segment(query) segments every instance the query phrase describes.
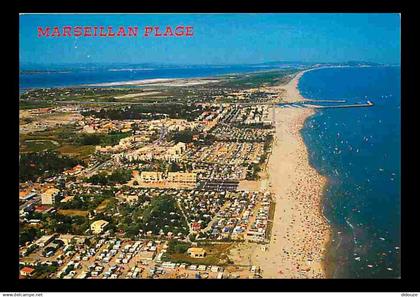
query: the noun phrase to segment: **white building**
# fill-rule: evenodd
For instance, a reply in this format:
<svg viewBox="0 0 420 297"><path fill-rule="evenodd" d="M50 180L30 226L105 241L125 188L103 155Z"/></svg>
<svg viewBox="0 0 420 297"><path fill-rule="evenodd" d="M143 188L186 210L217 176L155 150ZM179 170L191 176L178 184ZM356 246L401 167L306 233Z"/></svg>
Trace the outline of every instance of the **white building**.
<svg viewBox="0 0 420 297"><path fill-rule="evenodd" d="M55 203L55 199L58 195L60 191L58 189L54 188L51 188L45 191L45 192L41 194L41 198L42 204L46 204L51 205Z"/></svg>

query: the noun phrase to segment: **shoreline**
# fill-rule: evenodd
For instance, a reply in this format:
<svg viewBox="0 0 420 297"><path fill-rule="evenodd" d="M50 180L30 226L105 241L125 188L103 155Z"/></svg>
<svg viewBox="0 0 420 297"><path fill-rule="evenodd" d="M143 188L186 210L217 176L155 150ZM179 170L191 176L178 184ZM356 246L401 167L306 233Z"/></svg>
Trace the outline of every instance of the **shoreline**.
<svg viewBox="0 0 420 297"><path fill-rule="evenodd" d="M269 189L275 198L275 210L270 240L267 251L263 252L258 248L254 246L251 257L254 263L262 268L262 278L327 278L327 272L325 260L331 236L331 229L322 212L322 203L325 190L328 182L327 178L319 174L315 168L310 165L308 151L303 139L301 132L307 119L315 114L315 109L283 108L275 108L276 122L273 150L268 163ZM286 92L283 96L285 102L296 102L305 100L298 90L298 83L303 74L314 69L308 69L298 73L285 85L274 87L280 91Z"/></svg>
<svg viewBox="0 0 420 297"><path fill-rule="evenodd" d="M271 69L243 71L236 71L225 73L208 74L203 76L198 75L174 77L151 77L139 79L117 80L101 82L68 84L55 86L36 86L32 87L28 86L19 86L20 92L37 89L73 88L118 87L148 87L159 86L169 87L173 86L176 87L200 85L219 81L228 78L232 76L254 74L280 70L276 68L269 68ZM41 74L46 73L72 73L72 71L64 72L40 72ZM122 70L111 70L109 72L121 72ZM19 75L25 75L25 73L20 73ZM157 68L152 70L158 70Z"/></svg>
<svg viewBox="0 0 420 297"><path fill-rule="evenodd" d="M184 86L205 84L221 80L233 75L243 75L267 72L279 70L274 68L270 69L240 72L232 72L212 75L184 77L170 77L172 78L157 77L138 79L133 79L118 81L114 81L90 83L83 83L49 86L19 86L19 92L25 92L29 90L44 89L80 88L109 87L137 87L170 86ZM348 66L344 65L336 66L333 65L329 66L323 66L312 68L298 72L300 73L320 69L335 68L380 67L401 67L397 65L367 66ZM48 71L46 72L40 72L35 74L53 73L52 74L72 73L74 71ZM112 72L120 72L125 70L115 69L108 71ZM30 75L27 73L19 73L19 75ZM200 82L208 80L210 82ZM308 101L312 99L304 99ZM185 85L185 81L188 83ZM192 83L187 82L192 81Z"/></svg>

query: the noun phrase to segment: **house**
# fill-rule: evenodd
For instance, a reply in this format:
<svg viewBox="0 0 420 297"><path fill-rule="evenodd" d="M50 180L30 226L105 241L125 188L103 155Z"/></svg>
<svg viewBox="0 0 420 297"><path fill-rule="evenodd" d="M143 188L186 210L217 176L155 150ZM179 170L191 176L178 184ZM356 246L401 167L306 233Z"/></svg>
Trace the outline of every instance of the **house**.
<svg viewBox="0 0 420 297"><path fill-rule="evenodd" d="M74 199L74 196L73 196L68 195L64 197L60 202L61 203L66 203Z"/></svg>
<svg viewBox="0 0 420 297"><path fill-rule="evenodd" d="M206 256L206 252L203 248L193 247L187 250L188 255L193 258L204 258Z"/></svg>
<svg viewBox="0 0 420 297"><path fill-rule="evenodd" d="M81 173L81 172L84 168L85 167L79 164L74 167L70 169L64 171L63 173L66 175L76 175L80 173Z"/></svg>
<svg viewBox="0 0 420 297"><path fill-rule="evenodd" d="M54 234L50 235L45 235L40 238L39 239L35 241L35 245L36 244L41 247L45 247L46 246L56 238L58 234Z"/></svg>
<svg viewBox="0 0 420 297"><path fill-rule="evenodd" d="M62 241L65 245L69 245L72 239L76 237L75 236L70 234L63 234L59 235L58 239Z"/></svg>
<svg viewBox="0 0 420 297"><path fill-rule="evenodd" d="M58 189L54 188L49 188L51 189L47 189L44 193L41 194L41 200L42 204L46 204L51 205L55 203L55 199L58 195L60 191Z"/></svg>
<svg viewBox="0 0 420 297"><path fill-rule="evenodd" d="M201 229L201 223L197 222L192 222L191 225L191 229L195 232L199 232Z"/></svg>
<svg viewBox="0 0 420 297"><path fill-rule="evenodd" d="M24 267L20 270L20 274L23 276L32 276L34 274L35 270L34 268L29 267L25 266L27 267Z"/></svg>
<svg viewBox="0 0 420 297"><path fill-rule="evenodd" d="M54 209L55 208L50 206L44 205L37 205L36 207L35 205L34 211L37 213L49 213L53 211Z"/></svg>
<svg viewBox="0 0 420 297"><path fill-rule="evenodd" d="M29 193L25 192L20 192L20 194L19 199L25 201L29 200L33 198L38 194L33 192Z"/></svg>
<svg viewBox="0 0 420 297"><path fill-rule="evenodd" d="M104 220L100 220L93 222L90 227L92 232L95 234L100 234L109 223L110 222L108 222Z"/></svg>

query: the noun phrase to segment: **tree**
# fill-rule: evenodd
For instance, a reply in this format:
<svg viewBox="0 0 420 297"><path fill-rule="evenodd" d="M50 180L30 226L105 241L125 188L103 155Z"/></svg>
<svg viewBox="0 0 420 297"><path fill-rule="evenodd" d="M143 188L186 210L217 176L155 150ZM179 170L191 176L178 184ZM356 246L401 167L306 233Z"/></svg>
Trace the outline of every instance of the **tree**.
<svg viewBox="0 0 420 297"><path fill-rule="evenodd" d="M80 161L66 156L59 155L58 153L50 151L42 152L22 154L21 153L19 163L19 178L22 183L28 180L34 181L40 177L50 177L62 172L64 170L75 166L78 164L84 164Z"/></svg>
<svg viewBox="0 0 420 297"><path fill-rule="evenodd" d="M175 240L170 240L168 244L168 253L172 254L175 253L186 253L191 244L182 242Z"/></svg>
<svg viewBox="0 0 420 297"><path fill-rule="evenodd" d="M172 141L179 142L188 143L192 142L193 136L194 133L189 129L186 129L186 130L175 132L172 134L171 139Z"/></svg>
<svg viewBox="0 0 420 297"><path fill-rule="evenodd" d="M169 165L168 171L171 172L176 172L181 170L181 168L178 164L174 162L170 162Z"/></svg>
<svg viewBox="0 0 420 297"><path fill-rule="evenodd" d="M33 240L41 235L39 230L31 227L32 228L25 229L20 233L19 240L19 244L22 245L26 243L27 242L32 242Z"/></svg>

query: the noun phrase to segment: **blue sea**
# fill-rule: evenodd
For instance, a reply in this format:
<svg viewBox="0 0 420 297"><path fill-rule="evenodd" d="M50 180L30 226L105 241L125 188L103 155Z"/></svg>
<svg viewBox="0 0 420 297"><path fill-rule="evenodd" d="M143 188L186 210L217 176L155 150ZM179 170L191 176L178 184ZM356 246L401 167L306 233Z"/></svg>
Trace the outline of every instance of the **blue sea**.
<svg viewBox="0 0 420 297"><path fill-rule="evenodd" d="M301 132L310 154L310 163L322 174L330 179L324 195L323 206L324 215L329 221L333 231L326 262L329 276L336 278L399 278L401 253L400 244L401 159L400 74L400 67L355 67L321 69L305 73L298 86L304 97L314 99L344 99L350 102L361 102L372 101L376 105L366 108L322 109L307 120Z"/></svg>

